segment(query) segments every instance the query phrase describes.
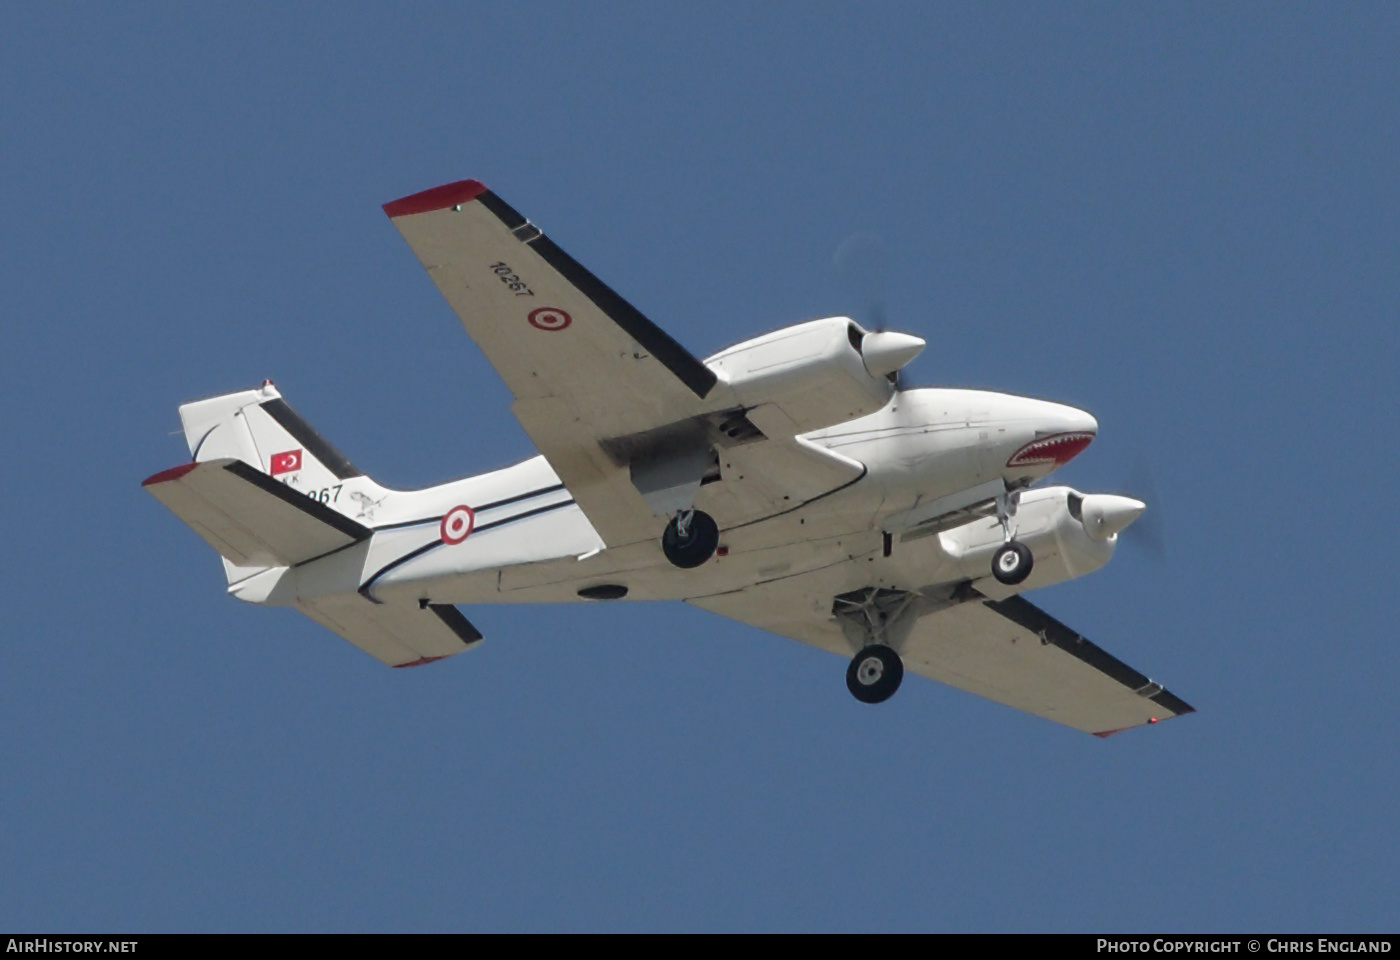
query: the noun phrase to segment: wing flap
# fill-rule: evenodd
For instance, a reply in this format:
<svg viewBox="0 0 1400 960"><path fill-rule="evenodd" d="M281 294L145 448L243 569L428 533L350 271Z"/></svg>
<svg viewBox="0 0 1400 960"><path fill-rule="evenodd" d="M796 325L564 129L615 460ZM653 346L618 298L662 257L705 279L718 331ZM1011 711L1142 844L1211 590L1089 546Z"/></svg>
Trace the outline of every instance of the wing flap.
<svg viewBox="0 0 1400 960"><path fill-rule="evenodd" d="M337 550L370 537L371 530L237 459L223 458L183 465L149 477L142 485L231 563L241 567L291 566Z"/></svg>
<svg viewBox="0 0 1400 960"><path fill-rule="evenodd" d="M666 522L655 516L631 481L629 467L615 463L597 442L580 442L580 438L588 436L590 428L580 417L578 406L557 397L518 401L512 405L512 411L546 457L590 522L607 544L612 547L659 538Z"/></svg>
<svg viewBox="0 0 1400 960"><path fill-rule="evenodd" d="M688 603L740 622L846 657L854 652L831 613L833 592L828 570L790 577L722 594L687 599Z"/></svg>

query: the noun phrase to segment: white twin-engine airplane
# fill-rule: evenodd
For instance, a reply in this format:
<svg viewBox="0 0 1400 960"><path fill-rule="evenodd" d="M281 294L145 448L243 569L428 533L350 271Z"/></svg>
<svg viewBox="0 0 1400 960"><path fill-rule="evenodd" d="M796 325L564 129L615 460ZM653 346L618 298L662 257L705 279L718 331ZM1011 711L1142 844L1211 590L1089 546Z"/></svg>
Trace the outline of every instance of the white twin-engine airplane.
<svg viewBox="0 0 1400 960"><path fill-rule="evenodd" d="M1074 407L983 390L900 388L896 375L926 344L903 333L868 331L844 316L809 321L738 344L701 362L480 183L467 179L386 203L385 211L516 398L511 409L542 454L514 466L416 491L388 490L364 475L294 413L271 383L179 407L192 461L149 477L144 486L221 554L232 595L253 603L293 607L390 666L415 666L465 650L482 638L455 604L676 599L850 658L846 685L865 704L887 700L908 670L1098 736L1193 711L1192 707L1020 597L1020 592L1076 577L1102 567L1145 504L1129 498L1032 484L1085 449L1098 429L1094 417Z"/></svg>

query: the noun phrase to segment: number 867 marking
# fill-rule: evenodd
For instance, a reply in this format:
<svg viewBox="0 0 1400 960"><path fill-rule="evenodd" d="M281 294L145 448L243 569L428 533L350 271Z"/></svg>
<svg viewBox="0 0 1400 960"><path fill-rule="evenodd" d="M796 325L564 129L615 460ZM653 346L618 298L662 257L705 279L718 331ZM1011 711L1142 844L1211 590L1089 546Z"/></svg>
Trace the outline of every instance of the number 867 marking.
<svg viewBox="0 0 1400 960"><path fill-rule="evenodd" d="M312 499L324 504L328 504L338 502L338 498L344 484L338 484L331 487L306 491L306 495Z"/></svg>

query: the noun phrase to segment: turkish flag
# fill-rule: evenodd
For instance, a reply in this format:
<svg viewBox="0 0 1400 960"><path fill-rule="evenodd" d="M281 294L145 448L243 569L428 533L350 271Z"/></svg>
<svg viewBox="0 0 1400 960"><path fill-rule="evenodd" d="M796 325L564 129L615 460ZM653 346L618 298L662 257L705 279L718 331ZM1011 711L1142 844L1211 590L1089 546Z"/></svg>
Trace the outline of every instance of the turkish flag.
<svg viewBox="0 0 1400 960"><path fill-rule="evenodd" d="M302 467L302 449L295 450L276 454L272 456L270 464L270 473L275 476L282 473L296 471Z"/></svg>

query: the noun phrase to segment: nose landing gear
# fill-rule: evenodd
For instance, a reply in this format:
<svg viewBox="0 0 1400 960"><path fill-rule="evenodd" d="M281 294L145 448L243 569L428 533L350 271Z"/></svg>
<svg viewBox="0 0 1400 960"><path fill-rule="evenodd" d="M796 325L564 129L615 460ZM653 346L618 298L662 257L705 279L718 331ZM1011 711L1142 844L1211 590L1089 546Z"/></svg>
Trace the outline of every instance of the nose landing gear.
<svg viewBox="0 0 1400 960"><path fill-rule="evenodd" d="M996 498L997 517L1002 527L1005 539L1004 544L995 551L992 561L992 573L995 579L1007 586L1022 583L1031 573L1034 562L1032 552L1023 544L1015 540L1013 522L1019 502L1019 491L1010 491Z"/></svg>
<svg viewBox="0 0 1400 960"><path fill-rule="evenodd" d="M1033 557L1030 549L1018 541L1009 540L996 550L992 562L992 573L995 579L1004 584L1013 585L1021 583L1030 575L1033 565Z"/></svg>

